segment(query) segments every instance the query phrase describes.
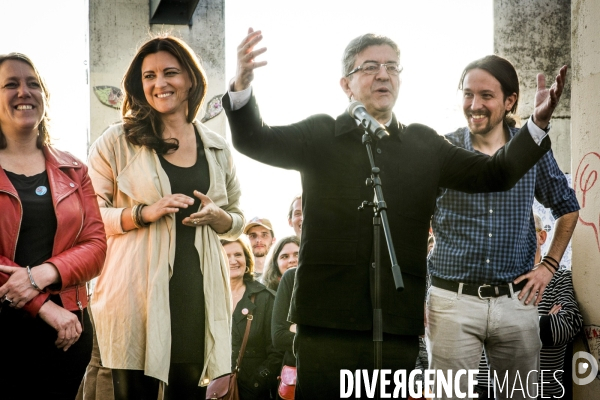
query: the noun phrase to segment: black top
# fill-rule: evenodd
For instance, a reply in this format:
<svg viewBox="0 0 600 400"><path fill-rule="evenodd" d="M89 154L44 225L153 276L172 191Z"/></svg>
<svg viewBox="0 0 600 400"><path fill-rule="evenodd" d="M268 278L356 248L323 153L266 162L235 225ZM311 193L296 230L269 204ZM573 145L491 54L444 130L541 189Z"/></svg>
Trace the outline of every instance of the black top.
<svg viewBox="0 0 600 400"><path fill-rule="evenodd" d="M291 301L294 282L297 268L289 268L283 275L280 281L276 295L273 309L272 324L271 328L273 343L276 349L286 352L283 359L283 365L296 366L296 359L293 352L293 345L295 334L289 330L292 323L288 321L288 317Z"/></svg>
<svg viewBox="0 0 600 400"><path fill-rule="evenodd" d="M373 200L373 188L364 185L372 170L361 138L363 131L347 112L334 119L327 114L315 115L293 124L284 126L271 126L262 120L255 96L239 110L232 111L229 96L224 95L223 105L229 121L234 146L241 153L266 164L300 171L302 184L303 221L301 245L290 314L294 322L317 327L354 330L371 330L373 318L372 303L374 289L372 268L373 242L373 211L370 207L359 213L356 208L364 201ZM373 144L375 163L380 169L389 223L397 258L402 270L405 289L400 293L396 292L385 240L381 240L382 277L381 300L384 332L402 335L419 335L424 333L423 304L425 289L427 236L438 190L443 187L470 192L500 191L510 189L549 149L550 140L547 136L540 147L534 142L525 125L513 139L492 157L471 152L454 146L430 128L417 124L403 127L394 116L388 129L390 135Z"/></svg>
<svg viewBox="0 0 600 400"><path fill-rule="evenodd" d="M31 176L20 175L5 170L7 176L17 191L23 210L22 218L14 261L21 266L36 266L51 258L57 226L57 221L53 205L47 171Z"/></svg>
<svg viewBox="0 0 600 400"><path fill-rule="evenodd" d="M260 400L269 399L269 393L274 393L277 386L277 377L280 371L283 353L278 351L273 347L271 335L271 326L274 298L274 293L259 282L245 280L246 289L244 294L237 304L232 316L232 352L231 356L232 368L235 367L245 332L248 312L252 312L253 318L245 351L238 376L238 387L241 400ZM253 294L256 294L254 303L250 300Z"/></svg>
<svg viewBox="0 0 600 400"><path fill-rule="evenodd" d="M197 156L196 163L190 167L180 167L172 164L159 155L161 164L169 179L171 187L171 193L187 195L195 199L194 205L181 209L176 215L176 240L175 257L172 276L169 283L169 298L171 318L171 363L204 363L205 306L204 301L203 278L200 267L200 261L198 253L194 245L196 228L183 225L182 220L199 210L199 201L192 192L196 190L206 194L210 185L209 169L200 137L196 130Z"/></svg>

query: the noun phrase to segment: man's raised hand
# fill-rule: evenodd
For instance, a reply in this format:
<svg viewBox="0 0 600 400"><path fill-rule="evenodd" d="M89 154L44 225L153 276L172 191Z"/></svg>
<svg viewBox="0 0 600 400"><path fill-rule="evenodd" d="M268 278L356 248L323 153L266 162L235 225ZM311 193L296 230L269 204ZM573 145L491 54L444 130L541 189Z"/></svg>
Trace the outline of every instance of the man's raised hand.
<svg viewBox="0 0 600 400"><path fill-rule="evenodd" d="M254 69L267 65L267 61L255 61L256 57L266 52L266 47L259 48L255 50L253 49L263 38L261 31L255 31L251 28L248 29L248 34L237 48L237 70L233 88L235 92L244 90L248 88L254 78Z"/></svg>
<svg viewBox="0 0 600 400"><path fill-rule="evenodd" d="M534 102L534 113L533 111L534 122L537 126L543 129L547 128L553 113L558 104L563 91L566 80L567 66L565 65L560 70L550 88L546 88L546 81L545 76L541 73L537 75L537 89Z"/></svg>

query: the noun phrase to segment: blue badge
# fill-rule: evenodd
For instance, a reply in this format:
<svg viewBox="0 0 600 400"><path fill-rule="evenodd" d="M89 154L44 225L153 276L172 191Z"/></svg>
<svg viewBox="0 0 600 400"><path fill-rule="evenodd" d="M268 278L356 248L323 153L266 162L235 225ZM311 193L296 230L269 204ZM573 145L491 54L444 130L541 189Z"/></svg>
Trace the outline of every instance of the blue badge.
<svg viewBox="0 0 600 400"><path fill-rule="evenodd" d="M35 192L38 196L42 196L46 194L48 191L48 189L44 186L38 186L35 191Z"/></svg>

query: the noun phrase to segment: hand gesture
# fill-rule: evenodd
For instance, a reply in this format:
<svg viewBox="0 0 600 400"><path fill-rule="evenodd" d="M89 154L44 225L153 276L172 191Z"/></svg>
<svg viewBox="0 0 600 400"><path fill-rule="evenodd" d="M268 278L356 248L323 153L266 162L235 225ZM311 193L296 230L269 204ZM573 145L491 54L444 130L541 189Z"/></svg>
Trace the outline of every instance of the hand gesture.
<svg viewBox="0 0 600 400"><path fill-rule="evenodd" d="M563 307L559 304L555 304L550 310L548 313L548 315L557 315L562 308Z"/></svg>
<svg viewBox="0 0 600 400"><path fill-rule="evenodd" d="M167 214L172 213L177 213L180 208L186 208L194 204L194 199L188 196L181 194L172 194L164 197L155 203L147 206L142 209L142 218L144 222L149 223L155 222Z"/></svg>
<svg viewBox="0 0 600 400"><path fill-rule="evenodd" d="M0 265L0 271L11 276L6 283L0 287L0 301L4 302L8 302L10 306L17 309L21 308L32 299L40 293L31 285L31 284L26 268Z"/></svg>
<svg viewBox="0 0 600 400"><path fill-rule="evenodd" d="M544 290L554 275L551 272L540 264L537 264L531 271L515 279L514 284L517 284L527 278L528 281L519 294L519 301L528 293L529 293L524 303L527 305L535 296L535 301L534 305L537 306L541 300Z"/></svg>
<svg viewBox="0 0 600 400"><path fill-rule="evenodd" d="M198 191L194 191L194 195L200 199L202 205L200 211L192 214L187 218L183 219L182 223L185 225L195 227L206 225L210 226L218 233L222 233L228 231L231 227L233 221L230 215L215 204L213 202L208 196Z"/></svg>
<svg viewBox="0 0 600 400"><path fill-rule="evenodd" d="M40 318L57 331L57 339L55 342L56 347L67 351L79 338L82 332L82 327L77 317L71 312L59 306L51 301L47 301L39 310L39 314Z"/></svg>
<svg viewBox="0 0 600 400"><path fill-rule="evenodd" d="M563 91L564 85L566 80L567 66L565 65L560 70L555 79L555 81L549 89L546 88L546 80L544 74L537 74L537 89L534 102L534 110L533 115L535 124L544 130L547 127L554 111L558 104Z"/></svg>
<svg viewBox="0 0 600 400"><path fill-rule="evenodd" d="M254 69L261 67L267 64L267 61L254 61L255 57L264 53L267 49L265 47L254 50L255 45L261 41L263 37L260 31L255 31L251 28L249 28L247 36L237 48L237 70L233 90L237 92L247 89L250 85L254 77Z"/></svg>

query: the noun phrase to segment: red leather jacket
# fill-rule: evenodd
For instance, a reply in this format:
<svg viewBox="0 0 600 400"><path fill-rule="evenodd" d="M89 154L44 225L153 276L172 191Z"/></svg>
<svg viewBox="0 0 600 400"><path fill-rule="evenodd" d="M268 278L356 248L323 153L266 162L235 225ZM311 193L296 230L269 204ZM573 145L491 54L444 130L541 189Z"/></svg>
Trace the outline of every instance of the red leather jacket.
<svg viewBox="0 0 600 400"><path fill-rule="evenodd" d="M61 287L54 291L39 294L22 308L34 317L41 307L51 293L59 293L65 309L73 311L87 306L86 282L100 274L106 256L106 237L94 190L85 165L70 154L45 146L43 150L46 161L46 166L57 222L57 226L51 258L46 261L56 266L61 278ZM0 265L18 266L14 261L22 214L22 207L18 194L2 168L0 168ZM9 278L8 274L0 273L0 285L4 284Z"/></svg>

